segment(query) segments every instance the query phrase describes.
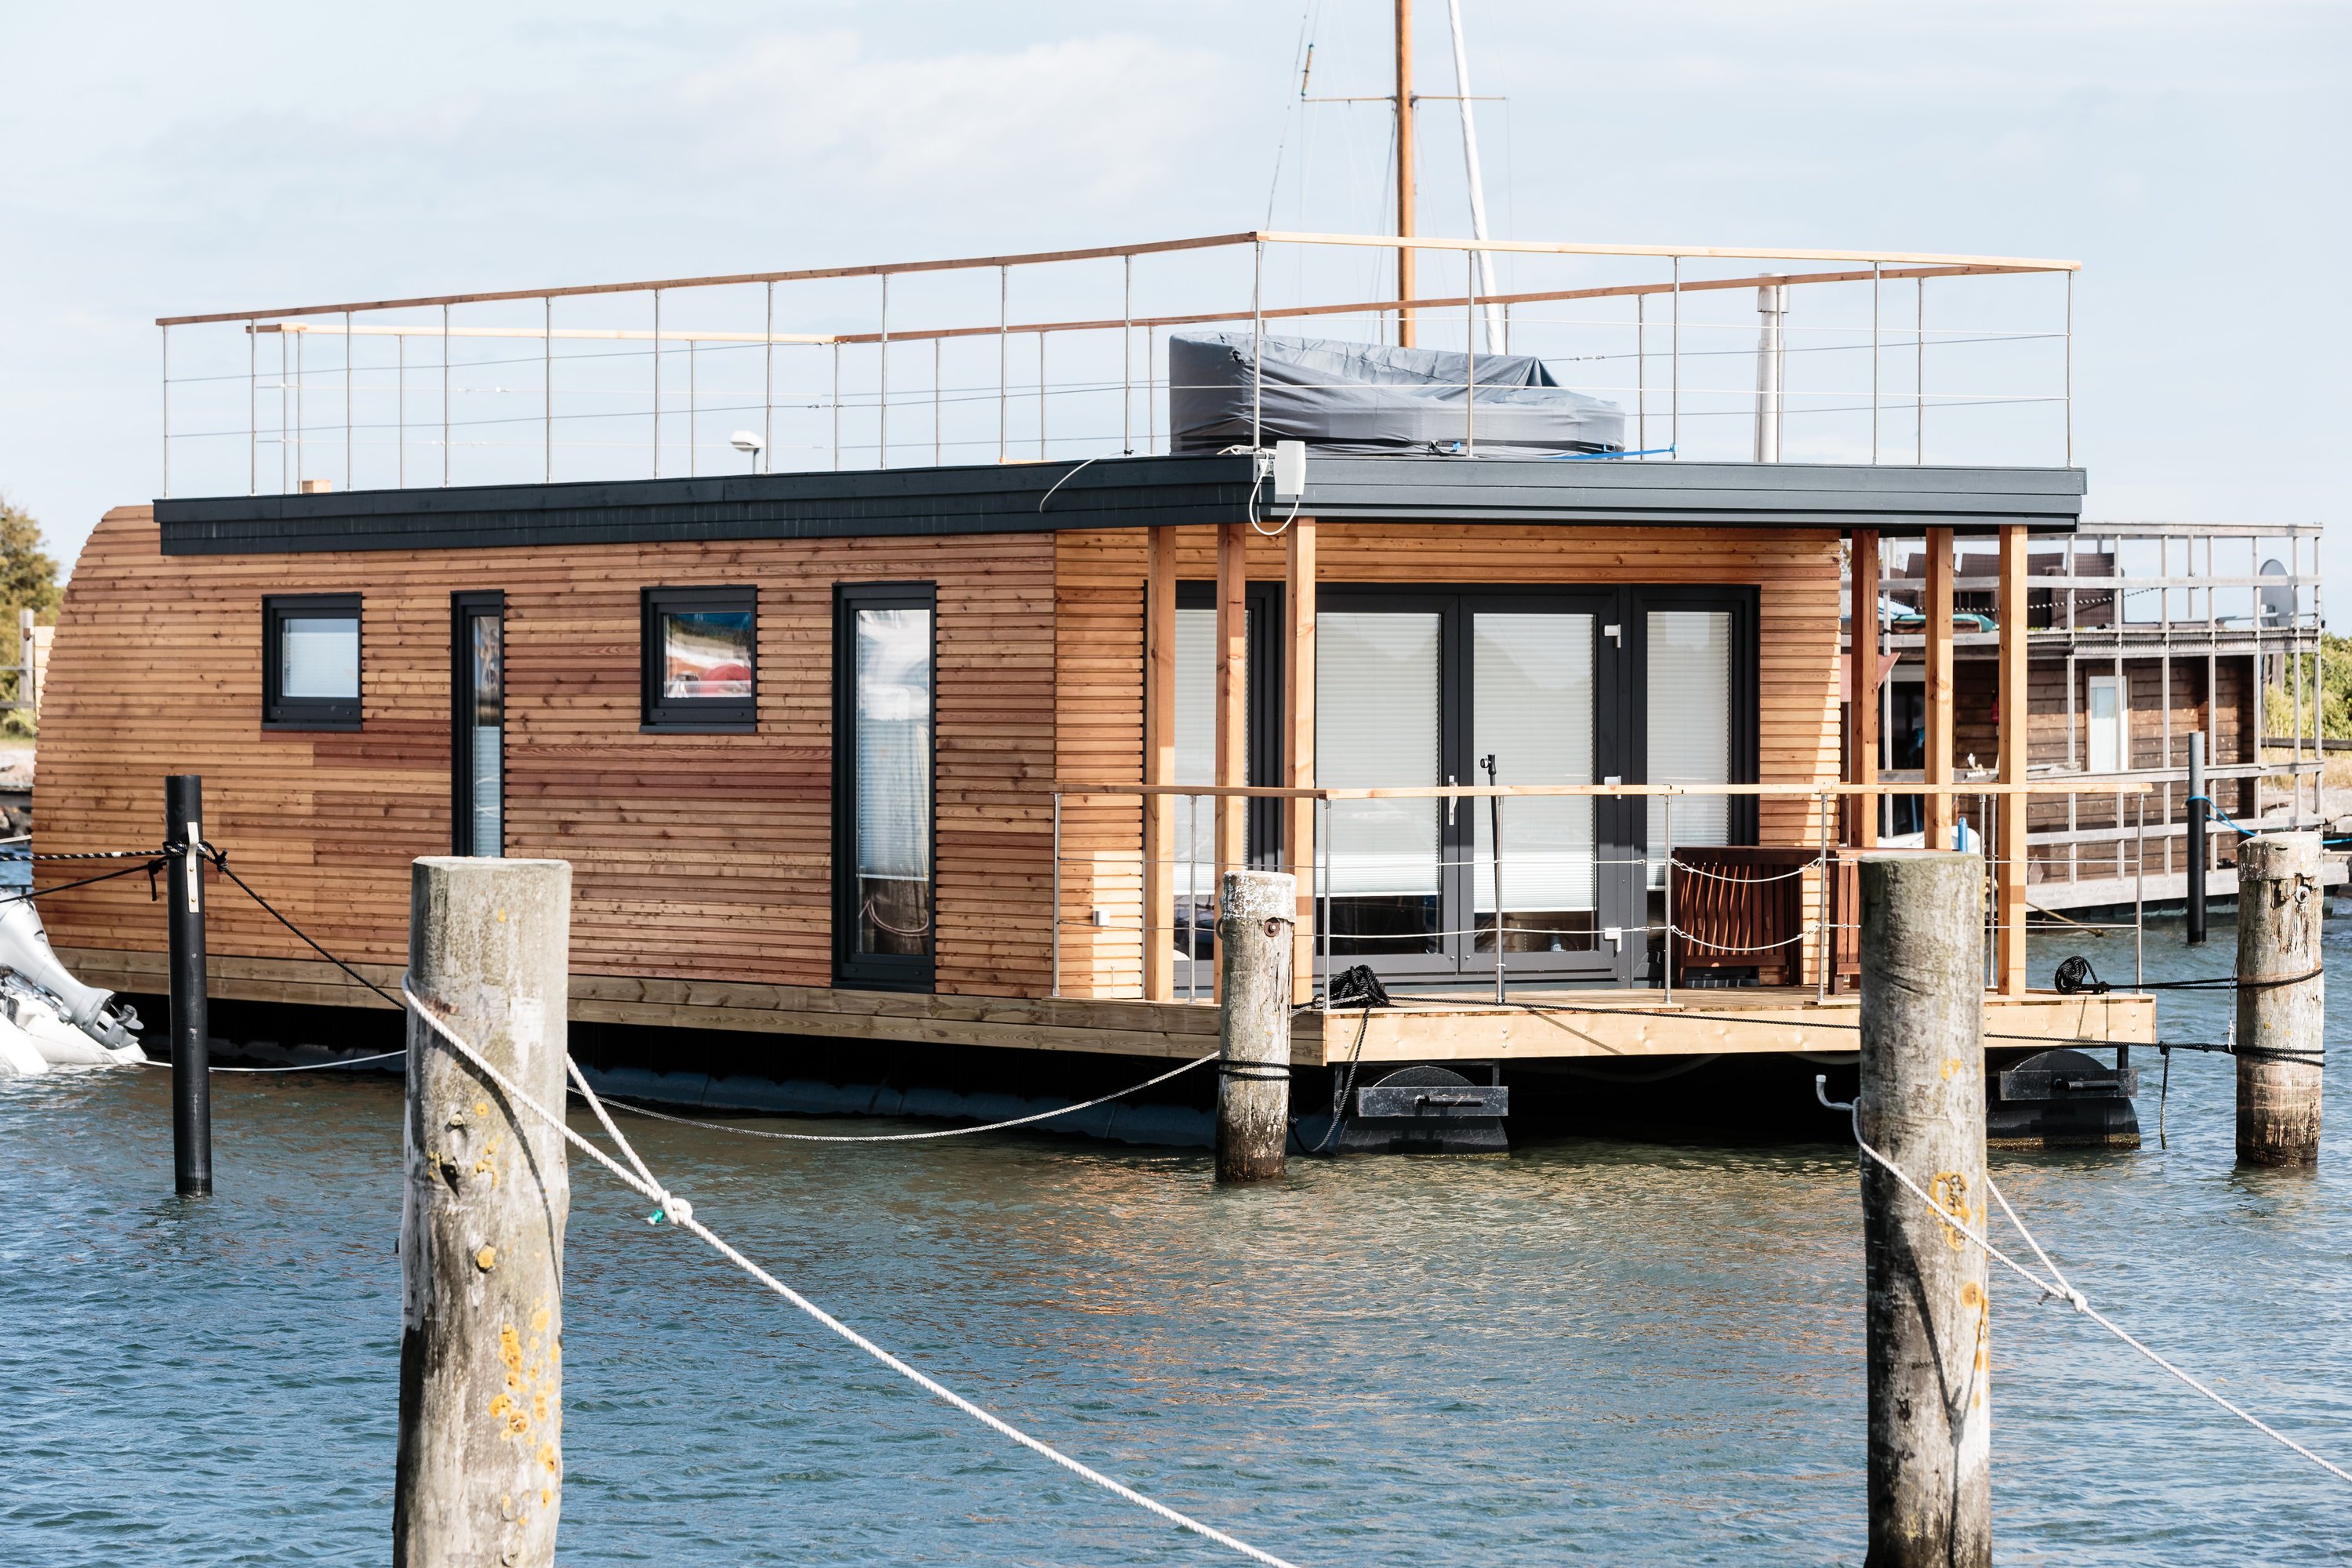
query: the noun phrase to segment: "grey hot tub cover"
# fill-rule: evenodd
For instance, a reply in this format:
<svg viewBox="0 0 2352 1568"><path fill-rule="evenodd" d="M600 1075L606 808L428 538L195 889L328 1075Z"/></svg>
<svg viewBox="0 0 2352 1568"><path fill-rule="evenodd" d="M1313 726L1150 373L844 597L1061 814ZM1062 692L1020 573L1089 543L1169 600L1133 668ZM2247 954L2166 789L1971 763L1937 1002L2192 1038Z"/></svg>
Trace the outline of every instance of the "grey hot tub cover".
<svg viewBox="0 0 2352 1568"><path fill-rule="evenodd" d="M1462 353L1270 335L1263 337L1262 442L1298 438L1318 450L1341 453L1461 452L1469 436L1481 454L1538 456L1623 450L1623 413L1615 405L1559 386L1540 359L1523 355L1477 355L1474 426L1466 381L1473 361ZM1252 444L1253 335L1246 331L1170 336L1170 401L1173 451L1195 453Z"/></svg>

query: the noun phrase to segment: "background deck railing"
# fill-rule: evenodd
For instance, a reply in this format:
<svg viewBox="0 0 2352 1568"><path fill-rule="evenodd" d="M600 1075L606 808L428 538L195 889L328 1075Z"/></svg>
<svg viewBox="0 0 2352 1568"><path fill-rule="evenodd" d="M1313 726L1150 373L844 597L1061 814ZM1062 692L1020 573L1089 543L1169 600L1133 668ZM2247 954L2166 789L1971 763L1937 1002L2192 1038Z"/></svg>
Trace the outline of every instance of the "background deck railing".
<svg viewBox="0 0 2352 1568"><path fill-rule="evenodd" d="M1621 405L1632 459L2072 465L2073 261L1880 251L1524 242L1249 232L1134 245L953 259L341 301L161 317L163 493L213 495L1084 458L1169 451L1167 336L1190 326L1542 356L1563 384ZM1397 295L1397 256L1409 249L1421 264L1411 298ZM1475 448L1474 372L1463 441ZM1495 268L1499 293L1481 283L1476 256Z"/></svg>

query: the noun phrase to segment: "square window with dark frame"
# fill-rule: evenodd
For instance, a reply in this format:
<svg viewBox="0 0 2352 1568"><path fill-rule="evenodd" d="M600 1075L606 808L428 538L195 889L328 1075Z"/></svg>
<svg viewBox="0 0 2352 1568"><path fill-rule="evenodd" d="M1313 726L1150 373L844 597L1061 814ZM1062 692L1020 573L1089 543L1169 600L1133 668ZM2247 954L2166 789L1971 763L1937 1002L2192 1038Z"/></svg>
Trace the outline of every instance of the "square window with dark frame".
<svg viewBox="0 0 2352 1568"><path fill-rule="evenodd" d="M354 731L362 726L362 599L356 595L271 595L264 598L264 728Z"/></svg>
<svg viewBox="0 0 2352 1568"><path fill-rule="evenodd" d="M750 586L651 587L642 590L643 721L644 728L709 732L749 731L756 728L756 589Z"/></svg>

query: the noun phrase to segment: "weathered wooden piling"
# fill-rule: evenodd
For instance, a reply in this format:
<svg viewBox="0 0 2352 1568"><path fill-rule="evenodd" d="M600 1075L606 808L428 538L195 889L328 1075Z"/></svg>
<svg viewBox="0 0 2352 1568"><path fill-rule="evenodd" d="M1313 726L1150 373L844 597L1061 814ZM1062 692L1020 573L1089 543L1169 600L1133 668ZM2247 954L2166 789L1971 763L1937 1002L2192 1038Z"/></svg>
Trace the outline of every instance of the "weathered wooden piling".
<svg viewBox="0 0 2352 1568"><path fill-rule="evenodd" d="M1989 1318L1986 1257L1874 1161L1861 1167L1866 1268L1868 1563L1874 1568L1990 1563ZM1864 852L1858 867L1862 899L1859 1120L1862 1137L1927 1192L1935 1204L1981 1234L1986 1212L1986 1095L1982 1039L1983 928L1977 918L1983 865L1974 853Z"/></svg>
<svg viewBox="0 0 2352 1568"><path fill-rule="evenodd" d="M543 1568L554 1561L562 1482L562 1257L570 1189L562 1134L517 1103L412 1012L407 1027L406 1178L401 1240L404 1302L393 1563L399 1568ZM569 865L562 861L436 858L413 863L409 981L418 998L534 1100L560 1113L565 1099Z"/></svg>
<svg viewBox="0 0 2352 1568"><path fill-rule="evenodd" d="M1284 1174L1289 1117L1290 1010L1296 896L1294 877L1286 873L1229 871L1223 876L1217 933L1222 964L1219 1080L1215 1143L1215 1175L1219 1183L1244 1183L1277 1178Z"/></svg>
<svg viewBox="0 0 2352 1568"><path fill-rule="evenodd" d="M2246 840L2238 850L2236 1138L2239 1159L2269 1166L2315 1163L2321 1138L2324 1034L2322 935L2321 838L2315 833L2292 833Z"/></svg>
<svg viewBox="0 0 2352 1568"><path fill-rule="evenodd" d="M207 966L203 877L202 781L200 775L169 775L166 779L166 865L168 978L170 1006L175 1190L182 1196L209 1195L213 1191L209 1097Z"/></svg>

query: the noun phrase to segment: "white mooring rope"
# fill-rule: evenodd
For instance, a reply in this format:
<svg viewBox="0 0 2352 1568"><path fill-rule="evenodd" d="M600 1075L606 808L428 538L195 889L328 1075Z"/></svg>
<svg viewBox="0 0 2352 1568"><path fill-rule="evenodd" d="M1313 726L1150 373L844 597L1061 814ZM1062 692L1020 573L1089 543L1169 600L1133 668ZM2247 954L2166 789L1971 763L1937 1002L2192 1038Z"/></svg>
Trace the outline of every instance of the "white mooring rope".
<svg viewBox="0 0 2352 1568"><path fill-rule="evenodd" d="M1271 1568L1296 1568L1288 1562L1146 1496L1019 1429L889 1352L780 1281L701 1223L689 1202L674 1196L655 1178L619 1132L575 1064L566 1058L567 1071L604 1127L627 1156L633 1169L625 1168L600 1147L570 1128L562 1117L538 1102L460 1037L414 993L404 974L400 989L408 1005L432 1030L508 1094L628 1186L657 1204L661 1216L695 1236L799 1310L892 1370L1003 1436L1090 1482L1160 1517Z"/></svg>
<svg viewBox="0 0 2352 1568"><path fill-rule="evenodd" d="M1167 1081L1218 1058L1213 1052L1144 1081L1088 1100L1008 1120L978 1125L896 1134L832 1135L777 1131L689 1119L616 1100L608 1100L613 1107L646 1118L713 1131L774 1140L844 1143L897 1142L931 1140L992 1131L1056 1119L1101 1105ZM574 1065L572 1071L580 1094L597 1104Z"/></svg>
<svg viewBox="0 0 2352 1568"><path fill-rule="evenodd" d="M2034 1287L2045 1300L2054 1298L2063 1300L2194 1391L2339 1479L2352 1484L2351 1473L2283 1434L2148 1347L2089 1304L2082 1293L2067 1282L2000 1194L1988 1172L1987 1183L2003 1211L2051 1273L2047 1279L2017 1262L1941 1205L1880 1152L1863 1140L1856 1104L1827 1101L1823 1076L1817 1078L1817 1096L1834 1109L1848 1109L1853 1119L1853 1136L1860 1151L1881 1166L1938 1216L1939 1221Z"/></svg>

